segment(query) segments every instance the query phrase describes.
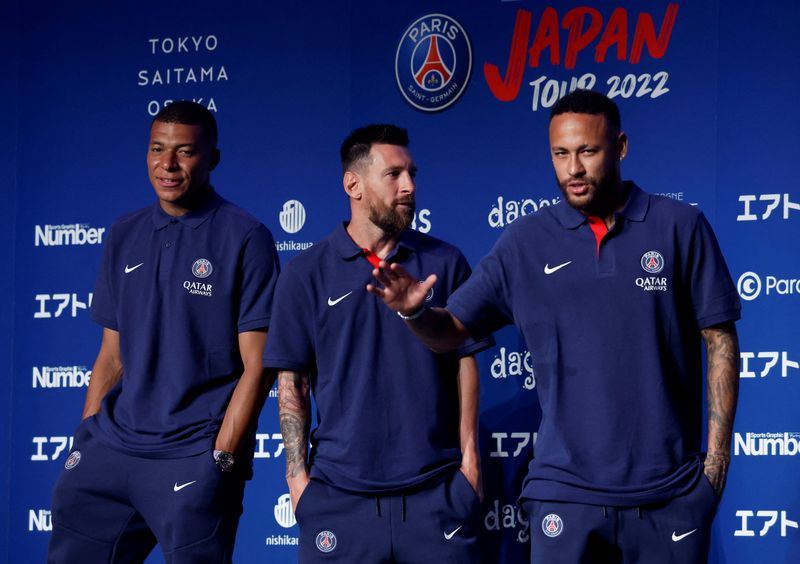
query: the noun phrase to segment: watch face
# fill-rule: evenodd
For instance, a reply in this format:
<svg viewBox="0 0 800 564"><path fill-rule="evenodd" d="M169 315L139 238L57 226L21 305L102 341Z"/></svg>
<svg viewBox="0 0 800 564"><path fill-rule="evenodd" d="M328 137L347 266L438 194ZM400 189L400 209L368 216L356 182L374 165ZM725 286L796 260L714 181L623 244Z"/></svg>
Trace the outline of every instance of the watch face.
<svg viewBox="0 0 800 564"><path fill-rule="evenodd" d="M224 471L228 471L232 469L234 465L234 459L232 454L224 451L217 451L213 454L218 467Z"/></svg>

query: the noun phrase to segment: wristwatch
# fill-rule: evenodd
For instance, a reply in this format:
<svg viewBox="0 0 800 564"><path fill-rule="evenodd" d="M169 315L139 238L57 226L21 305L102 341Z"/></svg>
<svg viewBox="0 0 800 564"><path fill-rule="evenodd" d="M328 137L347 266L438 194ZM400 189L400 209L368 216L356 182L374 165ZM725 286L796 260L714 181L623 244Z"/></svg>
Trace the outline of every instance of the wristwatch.
<svg viewBox="0 0 800 564"><path fill-rule="evenodd" d="M216 448L213 452L213 457L217 466L219 470L225 472L229 472L233 470L234 464L234 458L232 453L222 450L216 450Z"/></svg>

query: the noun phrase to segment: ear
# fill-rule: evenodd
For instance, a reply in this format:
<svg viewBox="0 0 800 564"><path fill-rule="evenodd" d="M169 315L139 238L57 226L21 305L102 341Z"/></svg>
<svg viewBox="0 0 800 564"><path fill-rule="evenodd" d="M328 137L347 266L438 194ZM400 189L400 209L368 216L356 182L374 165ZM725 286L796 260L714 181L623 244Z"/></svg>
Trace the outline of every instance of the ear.
<svg viewBox="0 0 800 564"><path fill-rule="evenodd" d="M617 152L618 160L623 160L627 154L628 150L628 140L627 136L624 132L620 132L618 135L616 144L617 148Z"/></svg>
<svg viewBox="0 0 800 564"><path fill-rule="evenodd" d="M343 186L345 191L349 198L357 200L360 200L362 196L361 183L361 177L355 172L349 170L344 173L343 180Z"/></svg>
<svg viewBox="0 0 800 564"><path fill-rule="evenodd" d="M214 148L212 151L209 166L209 171L213 171L219 163L221 155L219 149Z"/></svg>

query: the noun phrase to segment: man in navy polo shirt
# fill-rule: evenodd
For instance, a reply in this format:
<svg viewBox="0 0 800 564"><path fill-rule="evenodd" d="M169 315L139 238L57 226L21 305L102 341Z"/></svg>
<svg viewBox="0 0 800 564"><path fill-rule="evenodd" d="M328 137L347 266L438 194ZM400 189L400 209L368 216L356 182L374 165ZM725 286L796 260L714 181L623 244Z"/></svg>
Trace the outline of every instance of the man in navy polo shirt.
<svg viewBox="0 0 800 564"><path fill-rule="evenodd" d="M265 366L279 370L279 408L287 465L287 479L300 530L299 562L477 562L478 511L481 488L477 429L479 378L473 354L491 342L470 342L454 353L435 354L408 333L401 319L364 290L378 261L401 265L413 275L436 271L440 282L429 287L423 300L432 305L444 305L451 292L466 280L471 271L463 255L453 246L410 229L415 209L416 167L409 152L407 130L390 125L372 125L354 131L342 144L343 185L351 206L351 220L338 226L331 235L294 259L285 267L276 289L272 331L265 355ZM307 453L311 420L309 389L313 392L317 408L317 426L311 435L312 453Z"/></svg>
<svg viewBox="0 0 800 564"><path fill-rule="evenodd" d="M384 288L370 287L391 308L406 317L408 326L434 350L449 350L471 335L478 338L512 322L522 331L532 355L542 411L538 440L520 500L531 521L531 559L536 562L706 562L712 520L725 483L738 386L738 342L734 324L740 313L740 302L714 235L703 214L691 206L646 193L633 183L621 180L619 164L629 150L616 105L600 93L575 90L552 108L549 132L552 161L565 201L516 221L504 233L470 279L449 299L446 309L426 306L423 295L437 281L434 275L421 284L397 265L380 263L375 275ZM703 388L700 341L702 335L708 356L708 453L701 453Z"/></svg>
<svg viewBox="0 0 800 564"><path fill-rule="evenodd" d="M158 199L155 204L122 217L111 227L94 293L91 316L103 326L103 335L83 410L83 420L74 437L74 445L53 493L53 529L48 559L49 563L141 562L158 542L168 563L230 563L239 519L245 482L250 476L253 435L259 412L271 383L261 365L279 263L270 231L250 215L217 195L210 184L210 173L218 163L217 128L213 114L197 103L180 101L167 106L153 119L147 158L150 179Z"/></svg>

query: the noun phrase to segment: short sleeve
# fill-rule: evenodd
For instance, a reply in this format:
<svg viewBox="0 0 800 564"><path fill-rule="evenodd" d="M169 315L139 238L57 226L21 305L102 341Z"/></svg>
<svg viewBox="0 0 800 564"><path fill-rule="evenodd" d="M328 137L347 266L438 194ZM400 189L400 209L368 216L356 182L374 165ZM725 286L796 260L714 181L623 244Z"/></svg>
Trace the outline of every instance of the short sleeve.
<svg viewBox="0 0 800 564"><path fill-rule="evenodd" d="M92 319L104 327L117 331L118 326L116 300L113 293L112 280L113 271L112 248L114 239L112 227L106 240L100 265L97 275L94 292L92 297L91 312Z"/></svg>
<svg viewBox="0 0 800 564"><path fill-rule="evenodd" d="M470 338L458 349L457 353L460 358L472 355L489 348L495 345L495 341L491 334L481 339L477 340ZM468 280L471 275L471 268L463 254L459 252L457 258L454 272L452 288L448 289L451 294Z"/></svg>
<svg viewBox="0 0 800 564"><path fill-rule="evenodd" d="M701 213L698 217L690 243L687 269L692 306L698 327L702 329L721 323L739 319L741 306L737 291L715 236L705 216Z"/></svg>
<svg viewBox="0 0 800 564"><path fill-rule="evenodd" d="M238 332L243 332L266 328L270 326L273 296L279 273L279 262L272 235L267 228L260 224L249 232L244 244L241 266L241 279L238 321Z"/></svg>
<svg viewBox="0 0 800 564"><path fill-rule="evenodd" d="M469 331L474 338L480 339L513 322L513 317L510 305L511 300L508 269L511 265L513 246L511 238L511 229L507 229L500 238L488 255L481 260L475 271L449 298L447 308Z"/></svg>
<svg viewBox="0 0 800 564"><path fill-rule="evenodd" d="M272 328L269 335L264 355L264 366L268 368L291 370L301 372L312 372L315 368L315 357L311 326L315 317L312 308L313 300L307 295L308 289L298 278L296 270L290 264L280 277L276 286L272 317Z"/></svg>

